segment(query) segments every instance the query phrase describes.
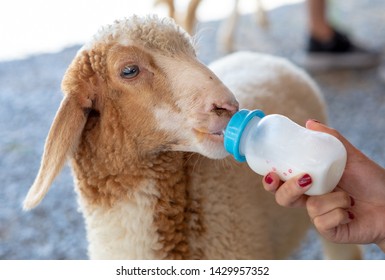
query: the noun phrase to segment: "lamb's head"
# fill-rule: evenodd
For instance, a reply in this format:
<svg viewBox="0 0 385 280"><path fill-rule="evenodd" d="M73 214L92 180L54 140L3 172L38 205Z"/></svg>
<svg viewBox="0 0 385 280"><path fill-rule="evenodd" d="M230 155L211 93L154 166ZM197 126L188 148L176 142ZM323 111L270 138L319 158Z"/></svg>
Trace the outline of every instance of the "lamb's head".
<svg viewBox="0 0 385 280"><path fill-rule="evenodd" d="M25 208L31 208L40 202L64 163L67 155L74 151L87 133L94 129L99 129L108 123L117 123L118 130L129 137L120 142L119 150L130 149L143 157L150 154L172 151L196 152L211 158L224 158L227 154L223 147L223 137L222 132L230 118L238 109L238 104L233 95L209 69L198 61L190 37L170 19L160 19L155 16L143 18L134 16L128 19L116 22L100 31L93 39L80 50L65 74L62 85L65 96L53 123L47 139L41 167L37 178L26 199ZM103 131L105 137L109 132Z"/></svg>
<svg viewBox="0 0 385 280"><path fill-rule="evenodd" d="M104 29L79 53L79 57L89 58L94 77L98 77L94 105L97 111L106 110L105 102L111 102L113 107L119 109L119 120L126 131L130 131L133 138L138 137L136 143L141 146L135 147L142 152L163 149L197 152L212 158L221 158L226 155L222 143L223 139L222 132L232 114L238 109L238 105L233 95L218 79L209 69L198 61L189 36L170 19L161 19L153 16L144 18L136 17L116 22ZM70 88L79 75L76 70L74 75L67 75L64 81L64 92L71 94Z"/></svg>

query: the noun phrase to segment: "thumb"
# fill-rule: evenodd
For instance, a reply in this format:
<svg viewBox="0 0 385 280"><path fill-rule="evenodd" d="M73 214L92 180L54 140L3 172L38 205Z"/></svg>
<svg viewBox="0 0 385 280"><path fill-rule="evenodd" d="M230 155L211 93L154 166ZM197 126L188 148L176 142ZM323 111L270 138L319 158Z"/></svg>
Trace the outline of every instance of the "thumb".
<svg viewBox="0 0 385 280"><path fill-rule="evenodd" d="M315 120L308 120L306 123L306 128L312 130L329 134L335 137L342 142L346 149L348 153L353 152L357 152L357 149L340 133L336 130L327 126L327 125L321 123Z"/></svg>

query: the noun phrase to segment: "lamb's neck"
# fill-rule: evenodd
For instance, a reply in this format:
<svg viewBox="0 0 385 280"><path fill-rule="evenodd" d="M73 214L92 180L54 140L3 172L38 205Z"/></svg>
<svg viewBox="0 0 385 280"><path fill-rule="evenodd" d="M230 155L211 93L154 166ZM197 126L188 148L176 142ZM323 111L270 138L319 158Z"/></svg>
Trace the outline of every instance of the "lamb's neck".
<svg viewBox="0 0 385 280"><path fill-rule="evenodd" d="M184 167L184 155L180 153L164 153L146 162L142 160L141 164L127 166L124 172L114 175L101 176L99 167L86 166L75 163L74 169L78 179L77 184L86 222L89 241L90 258L137 259L180 259L189 258L187 215L188 202L187 195L187 177ZM99 172L92 177L89 171L96 168Z"/></svg>

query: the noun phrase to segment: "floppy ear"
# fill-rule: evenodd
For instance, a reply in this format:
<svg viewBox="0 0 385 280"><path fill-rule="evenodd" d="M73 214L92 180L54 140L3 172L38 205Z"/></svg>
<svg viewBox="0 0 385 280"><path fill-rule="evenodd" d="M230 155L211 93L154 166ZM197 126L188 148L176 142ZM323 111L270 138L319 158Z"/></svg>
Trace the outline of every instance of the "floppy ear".
<svg viewBox="0 0 385 280"><path fill-rule="evenodd" d="M68 155L76 149L84 127L86 123L88 114L91 110L94 103L95 73L92 69L88 54L83 52L72 62L65 75L62 83L65 96L56 114L46 140L45 146L40 168L37 176L27 195L23 205L24 210L28 210L38 205L47 193L53 181L61 170L66 160Z"/></svg>

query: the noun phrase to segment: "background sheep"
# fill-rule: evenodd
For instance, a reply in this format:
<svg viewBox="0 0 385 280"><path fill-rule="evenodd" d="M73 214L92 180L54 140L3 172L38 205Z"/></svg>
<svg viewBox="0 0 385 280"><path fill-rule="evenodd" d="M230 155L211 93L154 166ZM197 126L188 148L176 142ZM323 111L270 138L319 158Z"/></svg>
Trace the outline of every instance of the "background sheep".
<svg viewBox="0 0 385 280"><path fill-rule="evenodd" d="M178 24L180 24L190 35L195 33L197 18L197 11L202 1L203 0L190 0L185 13L178 12L175 6L175 0L156 0L155 5L161 4L165 4L168 10L169 17L174 18ZM222 23L218 31L217 38L218 43L217 45L220 49L222 51L226 53L234 51L234 40L236 28L237 24L239 20L239 0L235 0L234 3L233 8L230 14ZM268 19L265 11L262 4L261 0L255 0L256 7L255 10L255 14L257 23L263 28L267 28L268 24Z"/></svg>
<svg viewBox="0 0 385 280"><path fill-rule="evenodd" d="M40 171L25 201L24 207L29 210L40 202L68 156L71 160L80 204L85 218L89 242L90 258L187 259L205 258L222 259L285 258L300 242L308 227L309 220L301 209L287 210L276 205L271 195L262 190L259 177L244 164L236 164L230 157L221 162L213 160L225 157L221 132L232 114L239 108L233 95L210 70L197 61L189 36L172 22L154 17L142 18L133 17L127 20L119 21L99 32L92 41L81 49L70 66L63 80L64 98L48 135ZM312 117L325 122L324 103L315 86L306 75L285 61L259 55L243 53L231 56L211 66L235 94L242 107L261 108L267 113L282 113L301 123ZM355 246L347 246L345 251L334 251L332 257L346 257L345 252L351 258L359 257Z"/></svg>

